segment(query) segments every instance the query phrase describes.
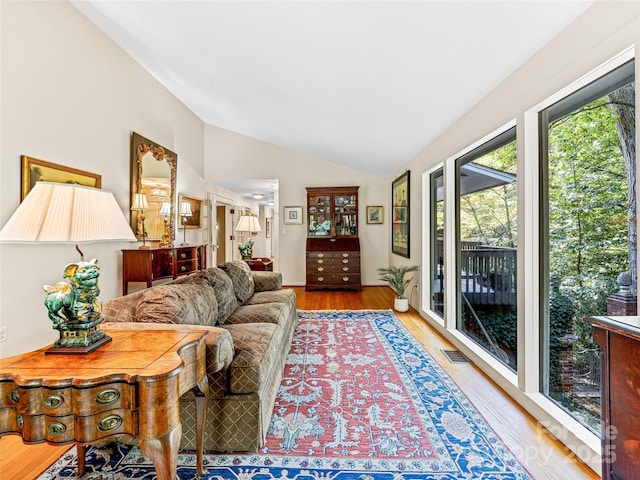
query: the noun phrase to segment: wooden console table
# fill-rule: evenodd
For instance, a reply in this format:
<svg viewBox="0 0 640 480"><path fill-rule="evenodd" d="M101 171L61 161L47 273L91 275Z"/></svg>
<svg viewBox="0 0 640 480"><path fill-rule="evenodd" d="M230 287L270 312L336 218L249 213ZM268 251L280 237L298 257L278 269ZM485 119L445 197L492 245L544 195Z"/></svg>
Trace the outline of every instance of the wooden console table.
<svg viewBox="0 0 640 480"><path fill-rule="evenodd" d="M202 455L208 388L206 369L205 331L192 330L114 329L103 328L114 341L87 355L45 355L46 348L0 360L0 434L19 434L25 443L78 444L78 476L85 474L85 455L87 445L124 435L138 438L141 452L153 461L158 479L172 480L176 478L178 450L182 432L179 411L179 397L192 389L196 395L197 465L198 476L203 474Z"/></svg>
<svg viewBox="0 0 640 480"><path fill-rule="evenodd" d="M189 246L162 248L132 249L122 250L123 260L122 272L123 278L123 295L128 294L128 282L145 282L147 288L151 287L154 281L164 279L174 279L179 276L189 274L206 268L206 245L199 245L195 246Z"/></svg>
<svg viewBox="0 0 640 480"><path fill-rule="evenodd" d="M608 480L637 480L640 467L640 418L637 414L640 410L640 397L639 393L640 377L640 317L586 317L586 321L592 324L593 338L601 350L601 374L602 478Z"/></svg>

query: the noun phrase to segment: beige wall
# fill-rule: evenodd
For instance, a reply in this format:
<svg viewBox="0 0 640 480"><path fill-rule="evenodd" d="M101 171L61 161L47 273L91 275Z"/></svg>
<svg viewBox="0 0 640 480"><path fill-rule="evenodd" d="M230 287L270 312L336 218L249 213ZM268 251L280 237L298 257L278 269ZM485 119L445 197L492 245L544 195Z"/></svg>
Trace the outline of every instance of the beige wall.
<svg viewBox="0 0 640 480"><path fill-rule="evenodd" d="M165 146L178 154L178 191L205 198L206 192L203 177L203 123L143 69L67 2L1 2L0 7L1 22L0 133L0 225L4 225L20 202L20 154L101 174L103 189L112 191L128 219L130 179L130 135L133 130ZM63 267L80 258L72 245L0 245L0 323L8 328L8 341L0 344L0 356L6 356L40 347L55 339L45 307L42 286L62 280ZM136 243L86 244L83 249L87 260L97 257L101 266L100 288L102 301L121 295L120 248L138 248ZM188 231L195 242L203 233Z"/></svg>
<svg viewBox="0 0 640 480"><path fill-rule="evenodd" d="M306 186L359 186L359 232L362 260L362 283L366 285L379 284L376 268L387 264L389 253L390 224L388 207L390 194L389 181L271 144L217 127L205 125L205 177L210 181L244 179L279 179L279 209L275 217L282 216L282 206L306 206ZM305 259L306 225L285 225L279 222L274 251L285 285L305 285ZM367 205L384 205L384 224L367 225L365 216Z"/></svg>

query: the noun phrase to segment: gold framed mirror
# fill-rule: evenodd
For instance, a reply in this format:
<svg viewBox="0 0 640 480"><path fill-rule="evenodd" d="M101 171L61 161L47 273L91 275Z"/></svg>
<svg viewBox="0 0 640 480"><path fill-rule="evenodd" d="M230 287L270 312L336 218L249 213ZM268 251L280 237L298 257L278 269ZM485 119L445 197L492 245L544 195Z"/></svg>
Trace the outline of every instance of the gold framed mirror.
<svg viewBox="0 0 640 480"><path fill-rule="evenodd" d="M147 241L159 241L161 246L172 246L175 236L174 228L176 187L177 154L138 134L133 131L132 136L131 187L131 226L139 241L143 240L145 231ZM136 203L136 194L144 194L146 201L145 210L135 209L139 206L140 198Z"/></svg>

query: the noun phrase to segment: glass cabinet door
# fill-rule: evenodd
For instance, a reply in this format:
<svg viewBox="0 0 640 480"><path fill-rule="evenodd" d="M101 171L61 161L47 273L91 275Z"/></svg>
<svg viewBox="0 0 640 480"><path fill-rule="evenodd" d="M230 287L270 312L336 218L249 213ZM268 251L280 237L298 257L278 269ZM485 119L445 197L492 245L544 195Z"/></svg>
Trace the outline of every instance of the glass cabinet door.
<svg viewBox="0 0 640 480"><path fill-rule="evenodd" d="M314 195L308 197L308 236L322 237L323 236L330 236L332 227L331 216L331 199L330 195Z"/></svg>
<svg viewBox="0 0 640 480"><path fill-rule="evenodd" d="M357 206L356 195L335 195L333 209L334 214L335 236L350 236L357 235Z"/></svg>

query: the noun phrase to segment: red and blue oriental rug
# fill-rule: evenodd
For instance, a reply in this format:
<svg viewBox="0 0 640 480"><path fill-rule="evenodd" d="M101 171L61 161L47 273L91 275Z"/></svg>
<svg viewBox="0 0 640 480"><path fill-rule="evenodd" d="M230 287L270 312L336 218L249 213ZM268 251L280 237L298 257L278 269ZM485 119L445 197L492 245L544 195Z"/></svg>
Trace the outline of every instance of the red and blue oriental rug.
<svg viewBox="0 0 640 480"><path fill-rule="evenodd" d="M276 401L265 447L255 454L205 454L206 480L453 480L466 479L523 480L531 478L452 380L405 328L391 311L299 311L300 322L295 334ZM88 450L86 479L111 479L115 480L155 478L153 464L135 448L116 443ZM76 452L73 448L39 478L44 479L75 478ZM195 479L195 458L192 454L180 453L178 475L180 479Z"/></svg>

